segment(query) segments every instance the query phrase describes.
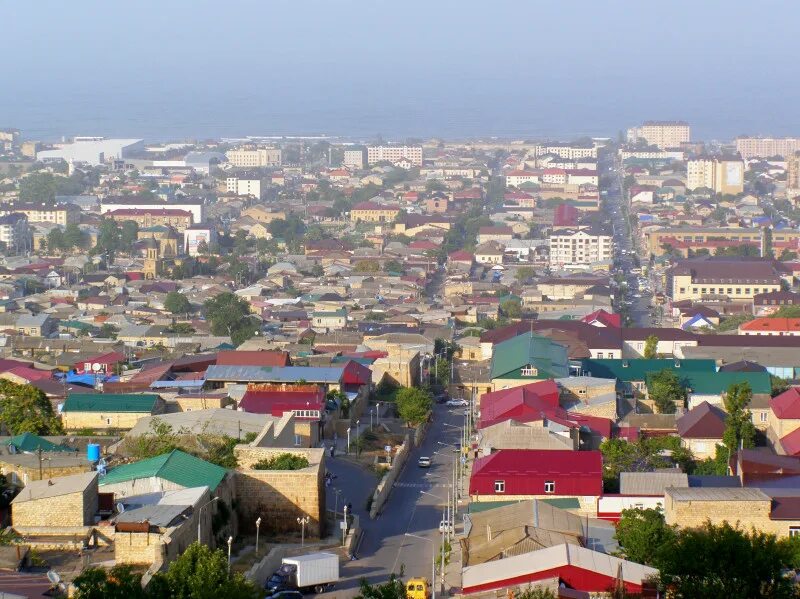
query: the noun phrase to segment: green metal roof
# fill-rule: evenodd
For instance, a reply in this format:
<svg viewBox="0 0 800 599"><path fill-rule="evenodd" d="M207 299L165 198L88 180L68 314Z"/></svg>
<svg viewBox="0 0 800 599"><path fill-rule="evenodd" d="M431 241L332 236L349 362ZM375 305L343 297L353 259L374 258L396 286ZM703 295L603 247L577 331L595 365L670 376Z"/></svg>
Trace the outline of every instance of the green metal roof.
<svg viewBox="0 0 800 599"><path fill-rule="evenodd" d="M313 317L346 317L347 313L346 309L342 308L336 310L330 311L319 311L313 312Z"/></svg>
<svg viewBox="0 0 800 599"><path fill-rule="evenodd" d="M547 498L541 499L542 502L550 505L557 508L564 509L580 509L580 503L577 497L555 497L553 498Z"/></svg>
<svg viewBox="0 0 800 599"><path fill-rule="evenodd" d="M469 502L468 507L469 513L478 513L518 503L521 501L481 501L479 502Z"/></svg>
<svg viewBox="0 0 800 599"><path fill-rule="evenodd" d="M44 452L73 452L77 450L61 445L53 443L37 435L28 432L11 437L5 445L13 446L17 451L24 452L34 452L40 449Z"/></svg>
<svg viewBox="0 0 800 599"><path fill-rule="evenodd" d="M151 413L159 399L159 395L151 394L69 394L62 408L62 412L113 412Z"/></svg>
<svg viewBox="0 0 800 599"><path fill-rule="evenodd" d="M754 394L771 394L771 382L769 373L765 372L716 372L712 373L698 372L682 373L681 380L692 393L702 395L719 395L725 392L732 384L746 382L750 384L751 389Z"/></svg>
<svg viewBox="0 0 800 599"><path fill-rule="evenodd" d="M585 359L582 363L584 371L594 377L605 378L614 378L624 382L639 381L645 381L648 374L661 371L665 369L674 370L679 377L683 377L692 372L705 372L711 374L716 373L716 362L711 359L687 359L683 360L673 359Z"/></svg>
<svg viewBox="0 0 800 599"><path fill-rule="evenodd" d="M495 345L493 351L491 366L491 378L522 378L517 371L529 364L537 368L539 373L536 378L560 378L569 376L569 363L566 348L548 338L527 332Z"/></svg>
<svg viewBox="0 0 800 599"><path fill-rule="evenodd" d="M226 469L176 449L169 453L113 468L105 476L100 477L99 486L121 483L137 479L157 477L172 482L186 488L208 486L213 492L228 473Z"/></svg>

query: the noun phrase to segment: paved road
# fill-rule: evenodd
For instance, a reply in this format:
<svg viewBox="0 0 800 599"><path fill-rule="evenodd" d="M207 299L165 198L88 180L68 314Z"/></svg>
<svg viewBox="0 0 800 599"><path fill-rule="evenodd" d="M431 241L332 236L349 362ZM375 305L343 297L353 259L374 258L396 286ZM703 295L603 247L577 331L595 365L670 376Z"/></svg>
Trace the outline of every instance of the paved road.
<svg viewBox="0 0 800 599"><path fill-rule="evenodd" d="M366 489L374 487L375 479L374 475L345 460L340 459L328 460L328 467L337 477L335 486L343 490L342 496L352 495L353 509L360 517L364 534L357 551L358 559L344 565L341 572L342 579L336 589L324 596L341 598L355 596L361 577L372 583L384 583L390 574L403 568L405 577L422 576L430 579L433 541L438 545L440 541L438 528L450 483L453 461L457 455L450 447L441 446L438 442L453 444L460 440L459 426L463 423L463 409L452 409L436 405L433 422L421 447L413 450L381 514L374 520L370 520L366 510ZM423 455L434 457L430 470L417 467L417 458ZM332 510L334 493L328 492L328 505ZM417 535L431 541L406 536L406 533ZM440 496L440 500L421 491Z"/></svg>

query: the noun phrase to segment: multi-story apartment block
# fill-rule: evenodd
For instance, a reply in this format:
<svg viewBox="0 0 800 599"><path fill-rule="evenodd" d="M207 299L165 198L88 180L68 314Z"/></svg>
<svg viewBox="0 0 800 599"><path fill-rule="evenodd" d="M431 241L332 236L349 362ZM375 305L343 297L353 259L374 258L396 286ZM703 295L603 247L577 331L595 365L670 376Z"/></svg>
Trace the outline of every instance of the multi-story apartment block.
<svg viewBox="0 0 800 599"><path fill-rule="evenodd" d="M800 152L792 152L786 156L786 175L787 173L786 186L787 189L800 189Z"/></svg>
<svg viewBox="0 0 800 599"><path fill-rule="evenodd" d="M738 244L753 245L761 248L763 241L763 230L759 228L720 227L716 228L696 227L676 227L645 231L643 237L645 246L649 254L657 256L663 255L666 251L664 246L669 245L674 247L680 243L690 249L706 248L715 242L730 242ZM781 233L782 238L786 236L782 231Z"/></svg>
<svg viewBox="0 0 800 599"><path fill-rule="evenodd" d="M346 149L344 152L342 166L358 169L363 169L367 164L367 152L365 148L356 148L352 149Z"/></svg>
<svg viewBox="0 0 800 599"><path fill-rule="evenodd" d="M423 161L422 154L422 146L390 146L372 146L367 148L367 160L370 165L380 162L387 161L392 163L399 162L405 159L414 165L421 166Z"/></svg>
<svg viewBox="0 0 800 599"><path fill-rule="evenodd" d="M146 201L134 196L105 197L101 202L101 215L120 209L138 209L153 210L157 211L169 208L190 212L192 219L192 224L198 224L204 222L205 210L204 200L201 198L194 198L184 197L172 199L168 202L158 200Z"/></svg>
<svg viewBox="0 0 800 599"><path fill-rule="evenodd" d="M661 149L674 148L679 148L681 144L690 141L690 127L688 123L683 121L646 121L640 126L629 129L627 136L629 142L634 143L640 140L644 140L647 144L656 146Z"/></svg>
<svg viewBox="0 0 800 599"><path fill-rule="evenodd" d="M180 232L182 232L193 224L192 213L187 210L183 210L175 208L128 208L126 209L118 209L105 213L105 216L119 222L130 221L136 222L140 229L156 226L169 226Z"/></svg>
<svg viewBox="0 0 800 599"><path fill-rule="evenodd" d="M18 213L12 213L0 217L0 240L10 251L20 251L24 249L30 249L30 231L28 225L28 219L24 214Z"/></svg>
<svg viewBox="0 0 800 599"><path fill-rule="evenodd" d="M687 191L705 187L711 189L716 193L736 195L744 191L744 162L739 158L718 158L703 157L687 161Z"/></svg>
<svg viewBox="0 0 800 599"><path fill-rule="evenodd" d="M399 207L393 206L383 205L368 201L357 204L351 209L350 218L351 222L357 222L392 223L401 211Z"/></svg>
<svg viewBox="0 0 800 599"><path fill-rule="evenodd" d="M781 290L781 277L777 270L773 261L767 260L739 259L723 260L707 260L699 259L679 262L672 270L668 278L668 292L673 301L692 300L699 300L711 298L726 298L734 301L751 302L755 295Z"/></svg>
<svg viewBox="0 0 800 599"><path fill-rule="evenodd" d="M564 229L552 233L549 238L550 254L549 262L551 268L583 268L589 266L596 266L601 263L610 261L613 256L613 241L611 236L600 232L593 232L587 229Z"/></svg>
<svg viewBox="0 0 800 599"><path fill-rule="evenodd" d="M50 223L65 226L69 224L78 223L80 219L80 208L76 205L67 203L61 204L49 205L42 203L34 203L15 203L0 206L0 216L16 213L24 214L28 222L37 223Z"/></svg>
<svg viewBox="0 0 800 599"><path fill-rule="evenodd" d="M280 148L241 148L240 149L230 150L225 153L229 163L236 167L243 168L252 168L280 166L282 162L282 153Z"/></svg>
<svg viewBox="0 0 800 599"><path fill-rule="evenodd" d="M738 153L746 160L753 158L766 158L776 156L781 156L786 158L796 152L800 151L800 138L793 137L779 138L757 137L740 137L736 139L736 148Z"/></svg>
<svg viewBox="0 0 800 599"><path fill-rule="evenodd" d="M253 196L260 199L262 191L262 179L259 177L226 177L226 189L228 193L235 194L241 196Z"/></svg>
<svg viewBox="0 0 800 599"><path fill-rule="evenodd" d="M549 142L551 143L539 144L533 148L533 155L540 156L550 154L566 159L597 158L597 149L593 144L565 143Z"/></svg>

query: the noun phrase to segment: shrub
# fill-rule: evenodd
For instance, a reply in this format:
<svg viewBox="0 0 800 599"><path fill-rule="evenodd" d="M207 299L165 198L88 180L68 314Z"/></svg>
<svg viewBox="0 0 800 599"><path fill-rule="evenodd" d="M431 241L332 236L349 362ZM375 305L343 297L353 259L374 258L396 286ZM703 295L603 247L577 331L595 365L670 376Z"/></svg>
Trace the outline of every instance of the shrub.
<svg viewBox="0 0 800 599"><path fill-rule="evenodd" d="M309 462L306 457L289 453L283 453L271 458L267 458L255 463L251 468L255 470L299 470L309 466Z"/></svg>

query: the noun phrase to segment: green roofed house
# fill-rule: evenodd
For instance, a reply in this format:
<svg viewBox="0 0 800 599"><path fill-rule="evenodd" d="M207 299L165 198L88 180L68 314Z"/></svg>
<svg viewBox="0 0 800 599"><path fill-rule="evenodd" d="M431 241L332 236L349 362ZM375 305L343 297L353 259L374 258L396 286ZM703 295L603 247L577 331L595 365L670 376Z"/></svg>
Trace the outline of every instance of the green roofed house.
<svg viewBox="0 0 800 599"><path fill-rule="evenodd" d="M116 495L125 497L150 493L200 487L207 487L214 493L229 473L227 469L176 449L170 452L151 458L114 467L101 477L99 483L103 493L112 492Z"/></svg>
<svg viewBox="0 0 800 599"><path fill-rule="evenodd" d="M523 385L538 380L565 377L569 376L569 361L566 347L555 342L548 338L528 332L494 345L490 371L493 391Z"/></svg>
<svg viewBox="0 0 800 599"><path fill-rule="evenodd" d="M703 373L712 374L716 373L716 364L714 360L708 359L687 359L683 360L673 359L584 359L582 363L583 374L594 377L616 379L618 383L620 392L627 397L647 394L647 381L648 375L667 369L673 370L682 379L689 373Z"/></svg>
<svg viewBox="0 0 800 599"><path fill-rule="evenodd" d="M69 394L61 409L62 423L66 430L79 430L83 429L100 430L130 430L140 418L162 413L164 409L164 403L160 396L155 394Z"/></svg>
<svg viewBox="0 0 800 599"><path fill-rule="evenodd" d="M12 437L5 443L9 448L13 447L12 451L16 453L33 453L40 450L43 452L76 452L77 450L63 445L59 445L35 434L26 432Z"/></svg>
<svg viewBox="0 0 800 599"><path fill-rule="evenodd" d="M723 396L732 384L743 383L749 384L753 394L750 407L756 409L766 406L771 396L771 381L770 374L766 372L717 372L713 373L699 372L692 372L681 378L688 389L688 408L692 409L704 402L714 405L724 406ZM758 426L759 422L753 422Z"/></svg>
<svg viewBox="0 0 800 599"><path fill-rule="evenodd" d="M332 330L341 330L345 328L347 323L347 309L341 308L330 311L315 311L312 315L312 327L317 331L321 331L326 332Z"/></svg>

